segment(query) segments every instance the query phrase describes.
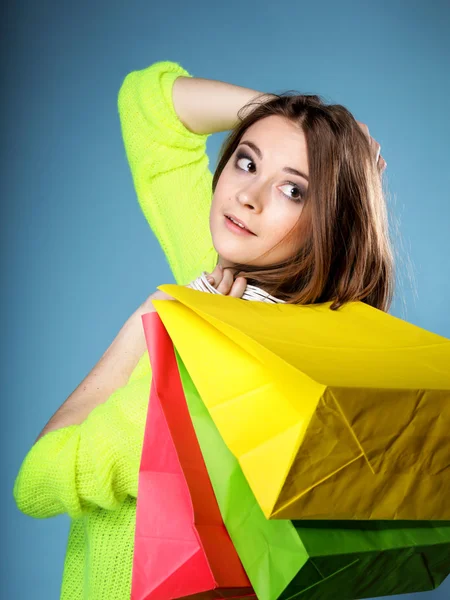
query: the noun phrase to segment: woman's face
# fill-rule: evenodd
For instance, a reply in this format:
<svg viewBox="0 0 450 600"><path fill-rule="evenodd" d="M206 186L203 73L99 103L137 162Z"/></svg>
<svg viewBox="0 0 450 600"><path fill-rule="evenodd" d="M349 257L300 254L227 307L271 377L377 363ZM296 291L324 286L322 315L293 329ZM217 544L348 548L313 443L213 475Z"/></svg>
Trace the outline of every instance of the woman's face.
<svg viewBox="0 0 450 600"><path fill-rule="evenodd" d="M220 175L212 200L210 215L210 227L213 243L222 266L230 266L232 261L258 266L280 262L289 258L299 249L300 243L298 236L292 236L262 258L257 258L276 245L294 226L303 210L304 203L303 198L308 188L308 164L306 140L303 131L297 126L278 115L271 115L254 123L243 135L239 144ZM243 223L253 234L243 233L241 229L236 230L225 215L232 215ZM245 142L253 143L259 149L262 156L258 156L258 150L249 147ZM295 169L302 175L285 172L285 168Z"/></svg>

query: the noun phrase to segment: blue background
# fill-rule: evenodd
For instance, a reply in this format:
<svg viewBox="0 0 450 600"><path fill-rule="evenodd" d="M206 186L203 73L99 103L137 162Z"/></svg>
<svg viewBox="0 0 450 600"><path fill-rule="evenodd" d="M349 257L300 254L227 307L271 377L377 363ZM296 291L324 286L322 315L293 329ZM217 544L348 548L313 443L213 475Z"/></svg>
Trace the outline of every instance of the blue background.
<svg viewBox="0 0 450 600"><path fill-rule="evenodd" d="M13 482L24 457L46 422L97 362L130 314L161 284L174 282L164 256L139 209L124 151L117 109L117 93L127 73L161 60L175 60L195 76L226 81L265 92L294 89L300 92L321 94L327 101L345 104L358 120L367 123L388 164L386 173L399 267L399 285L391 313L426 329L450 338L450 216L449 119L450 2L389 1L253 2L145 2L29 1L17 0L6 8L1 39L2 81L1 241L3 377L2 492L5 529L2 586L6 599L58 599L70 518L65 516L39 521L19 513L12 497ZM207 143L211 170L215 167L218 150L225 134L214 134ZM423 593L420 598L450 598L450 577L437 591Z"/></svg>

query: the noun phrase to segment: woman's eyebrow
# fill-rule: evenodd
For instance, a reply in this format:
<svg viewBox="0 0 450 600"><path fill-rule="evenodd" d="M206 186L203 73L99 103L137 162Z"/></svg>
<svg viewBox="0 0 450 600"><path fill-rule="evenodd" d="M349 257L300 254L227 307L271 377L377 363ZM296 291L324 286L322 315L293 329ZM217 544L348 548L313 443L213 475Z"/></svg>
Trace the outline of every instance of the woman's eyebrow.
<svg viewBox="0 0 450 600"><path fill-rule="evenodd" d="M249 140L241 141L241 145L246 145L250 147L257 155L260 160L264 159L261 151L255 143ZM290 167L284 167L282 171L299 176L303 178L309 182L309 178L306 174Z"/></svg>

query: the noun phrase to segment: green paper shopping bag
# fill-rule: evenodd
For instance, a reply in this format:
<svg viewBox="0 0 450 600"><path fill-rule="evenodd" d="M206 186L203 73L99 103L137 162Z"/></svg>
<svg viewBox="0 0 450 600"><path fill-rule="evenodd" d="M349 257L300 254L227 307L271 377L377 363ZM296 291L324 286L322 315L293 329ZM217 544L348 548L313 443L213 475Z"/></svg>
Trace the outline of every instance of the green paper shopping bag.
<svg viewBox="0 0 450 600"><path fill-rule="evenodd" d="M296 598L311 600L347 600L430 590L440 585L450 571L450 522L407 521L311 521L267 520L257 502L236 459L227 448L200 397L179 354L175 349L180 376L194 427L223 519L240 558L259 600L270 600Z"/></svg>

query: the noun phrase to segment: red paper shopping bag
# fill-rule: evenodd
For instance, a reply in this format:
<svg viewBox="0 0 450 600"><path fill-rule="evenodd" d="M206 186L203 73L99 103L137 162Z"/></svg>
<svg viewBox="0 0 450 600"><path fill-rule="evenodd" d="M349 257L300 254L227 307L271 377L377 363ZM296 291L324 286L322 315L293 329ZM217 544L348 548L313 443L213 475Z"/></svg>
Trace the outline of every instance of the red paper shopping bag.
<svg viewBox="0 0 450 600"><path fill-rule="evenodd" d="M139 476L132 581L131 600L169 600L193 595L204 600L223 597L247 597L255 595L224 525L190 417L180 378L172 342L157 313L153 312L141 316L152 368L152 379Z"/></svg>

